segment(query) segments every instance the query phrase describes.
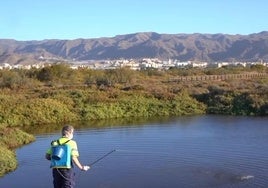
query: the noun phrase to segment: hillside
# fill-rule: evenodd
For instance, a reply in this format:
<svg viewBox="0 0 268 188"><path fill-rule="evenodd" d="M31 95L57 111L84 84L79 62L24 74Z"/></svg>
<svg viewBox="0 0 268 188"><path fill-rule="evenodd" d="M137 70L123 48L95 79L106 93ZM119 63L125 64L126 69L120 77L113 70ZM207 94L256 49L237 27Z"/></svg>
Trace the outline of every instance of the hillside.
<svg viewBox="0 0 268 188"><path fill-rule="evenodd" d="M127 59L131 58L136 59L142 58L177 59L181 61L186 61L193 60L213 62L218 61L260 61L258 60L268 61L268 31L247 35L208 34L160 34L151 32L130 34L126 35L120 35L110 38L79 39L71 40L53 40L31 41L20 41L5 39L0 40L0 64L4 63L15 64L30 64L40 61L37 59L41 56L46 58L73 59L81 61L84 60L95 60L116 59L123 58Z"/></svg>

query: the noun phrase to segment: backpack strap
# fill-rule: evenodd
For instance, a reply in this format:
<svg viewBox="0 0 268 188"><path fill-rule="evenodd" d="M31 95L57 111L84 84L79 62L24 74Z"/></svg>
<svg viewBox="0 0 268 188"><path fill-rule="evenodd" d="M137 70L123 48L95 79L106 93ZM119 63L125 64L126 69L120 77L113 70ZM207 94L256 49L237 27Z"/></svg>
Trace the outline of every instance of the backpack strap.
<svg viewBox="0 0 268 188"><path fill-rule="evenodd" d="M54 140L51 142L51 146L54 146L55 141L57 144L58 145L63 145L69 142L71 140L68 140L65 142L61 144L60 143L59 138L58 140Z"/></svg>
<svg viewBox="0 0 268 188"><path fill-rule="evenodd" d="M67 140L67 141L62 144L62 145L67 143L71 140Z"/></svg>

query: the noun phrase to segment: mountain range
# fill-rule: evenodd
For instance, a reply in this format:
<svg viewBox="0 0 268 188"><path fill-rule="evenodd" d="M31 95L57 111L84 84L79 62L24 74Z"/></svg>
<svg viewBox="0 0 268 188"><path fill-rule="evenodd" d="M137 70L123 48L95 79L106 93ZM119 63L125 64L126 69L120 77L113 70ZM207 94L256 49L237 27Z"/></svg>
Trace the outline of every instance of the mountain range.
<svg viewBox="0 0 268 188"><path fill-rule="evenodd" d="M268 30L263 32L246 35L212 34L202 34L198 33L192 34L160 34L153 32L145 32L122 35L118 35L114 37L106 38L108 37L87 39L61 40L56 39L35 41L18 41L11 39L0 39L0 64L6 63L13 64L29 64L39 62L41 57L47 59L51 58L74 61L100 60L127 59L155 58L164 59L176 59L182 61L204 61L208 62L231 61L268 61Z"/></svg>

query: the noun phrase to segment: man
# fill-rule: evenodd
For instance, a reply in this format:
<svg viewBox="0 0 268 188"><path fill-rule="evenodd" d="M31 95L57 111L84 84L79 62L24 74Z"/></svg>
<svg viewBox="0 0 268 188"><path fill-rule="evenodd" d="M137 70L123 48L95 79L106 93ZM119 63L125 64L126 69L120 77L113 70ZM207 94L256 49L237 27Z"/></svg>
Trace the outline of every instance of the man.
<svg viewBox="0 0 268 188"><path fill-rule="evenodd" d="M73 135L74 129L71 125L67 125L62 128L62 137L57 140L53 141L52 140L51 147L47 150L46 155L46 159L51 161L51 165L53 177L53 180L54 188L73 188L75 184L74 178L73 163L77 166L80 170L85 171L89 170L91 168L88 166L83 166L78 159L79 155L77 144L73 139Z"/></svg>

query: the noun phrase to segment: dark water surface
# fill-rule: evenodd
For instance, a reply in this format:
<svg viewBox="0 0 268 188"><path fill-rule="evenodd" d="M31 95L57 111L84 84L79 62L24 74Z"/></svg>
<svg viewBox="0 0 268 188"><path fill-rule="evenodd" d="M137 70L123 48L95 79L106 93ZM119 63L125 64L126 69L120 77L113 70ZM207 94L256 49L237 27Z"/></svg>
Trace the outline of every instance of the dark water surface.
<svg viewBox="0 0 268 188"><path fill-rule="evenodd" d="M117 150L92 166L92 169L87 172L81 172L76 168L76 188L146 188L150 187L157 188L227 188L231 187L240 188L260 188L268 187L268 118L217 116L200 116L196 117L182 117L165 120L124 123L113 123L114 126L99 127L95 128L90 125L78 126L74 138L78 143L80 154L80 161L85 164L89 164L113 149ZM16 171L9 174L0 179L0 188L45 188L52 187L51 169L49 167L49 162L45 160L44 154L52 140L58 138L59 131L47 133L38 133L36 142L17 150L17 155L19 163L19 167Z"/></svg>

